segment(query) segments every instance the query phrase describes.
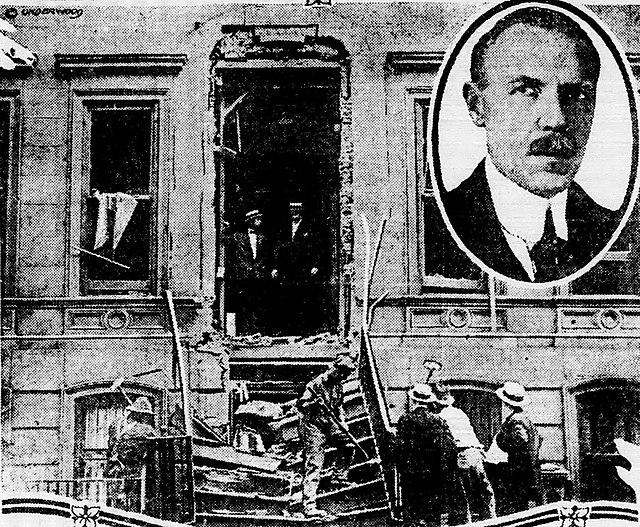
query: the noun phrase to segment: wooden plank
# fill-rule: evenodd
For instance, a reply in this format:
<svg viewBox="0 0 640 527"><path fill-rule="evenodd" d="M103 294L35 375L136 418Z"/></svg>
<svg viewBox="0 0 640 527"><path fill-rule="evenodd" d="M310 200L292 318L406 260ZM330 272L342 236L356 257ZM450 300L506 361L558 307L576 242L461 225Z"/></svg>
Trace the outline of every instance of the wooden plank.
<svg viewBox="0 0 640 527"><path fill-rule="evenodd" d="M184 352L181 345L179 335L179 330L173 300L173 296L171 290L164 290L168 310L173 340L174 352L177 355L182 399L186 436L193 436L193 429L192 412L190 400L190 393L188 383L186 360L184 356Z"/></svg>
<svg viewBox="0 0 640 527"><path fill-rule="evenodd" d="M283 461L263 456L258 456L238 451L230 446L210 446L196 439L194 442L194 457L198 457L203 458L211 462L220 463L227 465L234 465L251 468L268 472L273 472L277 471Z"/></svg>

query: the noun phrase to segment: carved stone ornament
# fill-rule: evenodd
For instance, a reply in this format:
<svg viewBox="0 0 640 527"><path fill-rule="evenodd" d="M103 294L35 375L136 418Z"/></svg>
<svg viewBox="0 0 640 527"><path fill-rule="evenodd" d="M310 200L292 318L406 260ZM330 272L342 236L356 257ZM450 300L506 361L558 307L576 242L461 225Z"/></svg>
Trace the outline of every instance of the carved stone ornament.
<svg viewBox="0 0 640 527"><path fill-rule="evenodd" d="M314 59L326 61L340 61L347 58L348 54L343 44L335 38L327 36L308 35L302 36L303 40L279 39L264 39L256 33L256 26L225 26L222 31L228 33L216 43L210 57L212 61L226 60L270 59L275 60Z"/></svg>

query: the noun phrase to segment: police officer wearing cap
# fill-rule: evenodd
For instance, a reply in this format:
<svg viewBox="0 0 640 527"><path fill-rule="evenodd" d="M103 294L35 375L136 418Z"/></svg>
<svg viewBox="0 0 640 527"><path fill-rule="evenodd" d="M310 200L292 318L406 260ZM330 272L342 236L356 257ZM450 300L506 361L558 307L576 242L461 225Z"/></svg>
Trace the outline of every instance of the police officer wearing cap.
<svg viewBox="0 0 640 527"><path fill-rule="evenodd" d="M397 426L396 461L401 481L404 522L411 527L434 527L444 525L457 525L468 523L469 519L468 507L457 465L457 449L455 441L446 422L436 414L437 398L428 384L416 384L409 391L410 404L414 408L401 417Z"/></svg>
<svg viewBox="0 0 640 527"><path fill-rule="evenodd" d="M523 386L516 382L506 382L503 386L497 389L496 393L503 403L503 407L508 415L496 437L497 444L508 456L504 503L500 506L504 514L526 510L541 503L540 471L539 452L541 442L539 434L524 409L530 400Z"/></svg>
<svg viewBox="0 0 640 527"><path fill-rule="evenodd" d="M346 436L327 413L327 409L344 424L343 403L343 383L355 370L354 360L346 353L338 355L329 369L309 382L296 404L299 415L299 427L303 448L304 464L302 505L304 516L311 518L321 518L329 516L328 512L317 508L317 492L325 458L325 447L330 442L337 446L337 456L332 478L333 483L340 486L349 484L348 477L348 469L353 457L353 450Z"/></svg>
<svg viewBox="0 0 640 527"><path fill-rule="evenodd" d="M149 450L147 439L157 437L157 432L154 426L154 414L149 399L143 396L138 398L131 404L125 408L125 413L123 417L114 421L109 427L109 436L107 454L107 460L104 473L107 478L123 478L123 481L110 482L109 491L112 506L130 511L140 511L142 506L141 499L142 480Z"/></svg>

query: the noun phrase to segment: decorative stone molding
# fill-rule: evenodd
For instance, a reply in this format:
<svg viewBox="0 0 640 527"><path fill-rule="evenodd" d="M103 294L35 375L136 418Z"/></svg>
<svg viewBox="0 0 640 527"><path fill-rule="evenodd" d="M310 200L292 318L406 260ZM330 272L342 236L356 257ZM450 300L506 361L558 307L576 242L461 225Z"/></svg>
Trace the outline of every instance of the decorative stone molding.
<svg viewBox="0 0 640 527"><path fill-rule="evenodd" d="M387 66L395 73L408 70L415 71L421 71L438 70L444 59L444 52L436 51L396 51L387 53Z"/></svg>
<svg viewBox="0 0 640 527"><path fill-rule="evenodd" d="M187 55L181 54L55 54L55 69L59 74L66 75L82 74L90 72L97 73L135 74L146 74L150 73L161 74L176 74L182 69L187 60Z"/></svg>
<svg viewBox="0 0 640 527"><path fill-rule="evenodd" d="M333 37L317 35L317 25L297 26L273 25L224 25L221 30L225 36L216 43L210 56L211 61L215 63L220 60L239 61L254 59L291 60L296 59L316 59L324 61L340 61L346 59L348 54L343 44Z"/></svg>
<svg viewBox="0 0 640 527"><path fill-rule="evenodd" d="M491 331L491 314L489 308L438 306L432 307L408 307L408 318L411 331L416 333L442 330L443 332L452 331ZM496 313L498 331L506 329L506 309L498 309Z"/></svg>
<svg viewBox="0 0 640 527"><path fill-rule="evenodd" d="M156 309L150 308L116 307L106 308L68 309L66 313L65 329L73 331L98 330L117 331L127 330L146 331L161 331L166 329L165 312L160 308Z"/></svg>
<svg viewBox="0 0 640 527"><path fill-rule="evenodd" d="M559 329L573 331L586 330L597 331L606 330L604 331L637 332L640 328L640 309L631 307L587 307L581 308L577 307L575 308L559 308L558 315Z"/></svg>

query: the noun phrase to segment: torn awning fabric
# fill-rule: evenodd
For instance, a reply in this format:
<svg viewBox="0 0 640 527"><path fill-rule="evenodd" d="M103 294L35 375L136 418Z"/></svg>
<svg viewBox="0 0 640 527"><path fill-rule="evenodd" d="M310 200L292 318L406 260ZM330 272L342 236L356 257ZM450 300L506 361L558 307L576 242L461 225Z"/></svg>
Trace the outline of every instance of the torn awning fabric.
<svg viewBox="0 0 640 527"><path fill-rule="evenodd" d="M9 70L13 70L19 65L35 66L37 60L37 56L28 49L7 36L6 33L13 33L17 31L14 26L5 20L0 19L0 69Z"/></svg>

